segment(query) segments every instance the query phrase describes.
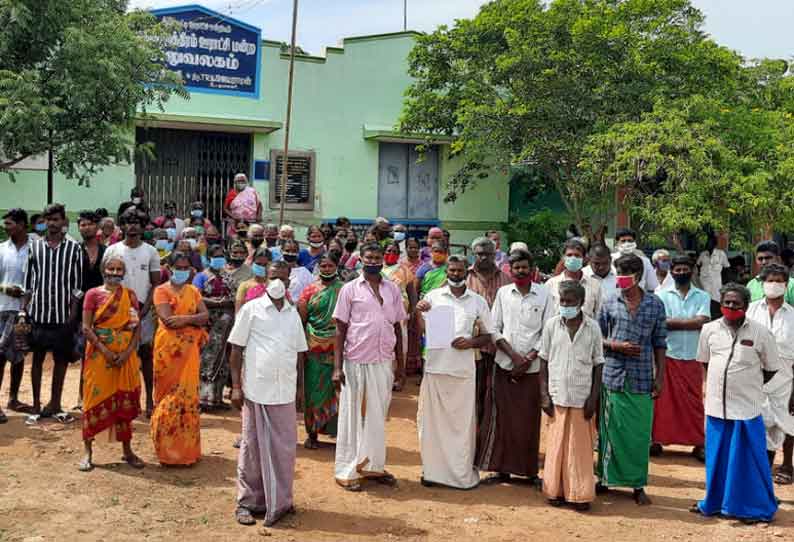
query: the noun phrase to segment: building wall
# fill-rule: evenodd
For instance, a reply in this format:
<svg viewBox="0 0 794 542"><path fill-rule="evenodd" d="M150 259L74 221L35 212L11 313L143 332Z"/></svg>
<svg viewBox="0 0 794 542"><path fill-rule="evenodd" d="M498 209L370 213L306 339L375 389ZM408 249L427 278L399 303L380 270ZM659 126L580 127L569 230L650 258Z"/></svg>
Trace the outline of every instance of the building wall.
<svg viewBox="0 0 794 542"><path fill-rule="evenodd" d="M364 139L364 125L395 127L401 113L404 92L411 82L407 72L407 57L413 45L415 33L394 34L345 39L342 48L328 48L324 58L305 56L296 57L290 150L316 152L316 182L314 211L287 212L288 220L304 224L344 216L354 219L373 219L378 213L378 142ZM236 119L284 123L287 97L288 59L276 42L263 41L260 92L258 99L193 92L189 100L171 99L165 112L170 116L213 118L220 122ZM509 190L506 175L483 180L452 203L443 203L447 181L456 171L458 161L449 159L447 145L440 152L438 221L464 239L481 234L482 230L499 226L508 219ZM63 202L72 212L84 207L107 207L111 212L125 199L134 183L133 165L120 165L105 170L92 180L90 188L80 187L58 175L55 181L55 200ZM0 174L0 189L20 205L32 210L42 208L46 198L46 172L19 172L16 183L9 182L8 175ZM254 133L252 156L254 160L270 159L270 150L283 148L284 130L279 129L269 133ZM264 202L268 201L269 182L255 182ZM277 221L278 209L264 213ZM0 202L0 209L12 206Z"/></svg>

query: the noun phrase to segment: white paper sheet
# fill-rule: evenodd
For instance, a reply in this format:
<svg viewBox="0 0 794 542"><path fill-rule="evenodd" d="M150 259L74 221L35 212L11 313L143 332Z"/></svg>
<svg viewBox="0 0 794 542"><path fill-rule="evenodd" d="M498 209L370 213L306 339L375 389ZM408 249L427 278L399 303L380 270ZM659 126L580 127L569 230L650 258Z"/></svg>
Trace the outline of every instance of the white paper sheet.
<svg viewBox="0 0 794 542"><path fill-rule="evenodd" d="M453 307L447 306L437 306L424 313L426 337L426 348L431 349L440 349L449 348L455 337L455 319Z"/></svg>

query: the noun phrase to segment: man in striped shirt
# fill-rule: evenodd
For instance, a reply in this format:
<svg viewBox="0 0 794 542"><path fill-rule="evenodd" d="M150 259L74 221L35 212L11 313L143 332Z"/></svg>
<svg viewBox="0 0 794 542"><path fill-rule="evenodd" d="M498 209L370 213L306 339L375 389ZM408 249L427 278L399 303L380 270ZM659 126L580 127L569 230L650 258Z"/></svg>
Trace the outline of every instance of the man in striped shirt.
<svg viewBox="0 0 794 542"><path fill-rule="evenodd" d="M61 398L67 367L73 359L74 330L79 318L79 304L82 297L83 253L80 244L65 238L66 213L63 204L56 203L47 206L43 213L47 226L46 236L32 243L25 273L26 296L23 300L21 314L29 318L32 327L30 341L33 361L31 374L34 404L32 409L43 417L50 417L61 413ZM47 352L52 352L54 363L50 402L41 410L41 384L43 363Z"/></svg>

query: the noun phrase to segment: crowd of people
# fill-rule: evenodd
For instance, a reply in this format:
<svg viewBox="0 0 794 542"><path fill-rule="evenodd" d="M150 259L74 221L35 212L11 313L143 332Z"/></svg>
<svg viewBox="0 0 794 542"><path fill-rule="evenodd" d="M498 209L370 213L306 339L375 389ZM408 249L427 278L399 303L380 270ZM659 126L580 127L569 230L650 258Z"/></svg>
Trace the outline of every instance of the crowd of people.
<svg viewBox="0 0 794 542"><path fill-rule="evenodd" d="M163 216L151 217L143 192L136 188L117 211L118 225L103 209L78 213L79 242L69 235L65 206L53 203L32 218L22 209L9 210L2 219L9 239L0 245L0 385L6 364L10 366L9 410L28 413L28 425L47 417L71 423L62 395L68 364L82 362L79 403L85 452L78 469L93 470L93 441L103 432L122 445L124 461L136 469L145 465L132 449L132 422L142 414L150 421L150 437L161 465L192 465L201 458L200 413L232 408L241 409L236 520L250 526L261 513L269 526L293 510L297 410L303 410L307 450L319 448L321 436L335 440L334 479L346 491L360 491L369 483L396 485L387 467L386 421L393 392L401 390L410 374L421 378L417 421L423 485L464 489L521 478L540 489L551 505L587 510L598 494L615 487L630 488L638 505L652 502L647 494L649 459L669 445L691 446L693 455L705 464L706 494L691 512L736 517L746 522L771 521L777 509L773 483L791 484L793 443L794 285L776 242L764 241L754 251L759 273L745 285L721 280L732 264L713 240L700 255L659 249L648 259L631 229L615 232L615 254L604 244L569 238L561 249L558 273L548 278L537 270L526 244L518 241L502 252L500 232L491 231L471 242L471 255L450 253L450 233L433 226L420 238L408 236L406 227L378 217L360 238L347 219L308 228L303 249L290 225L261 224L262 205L242 174L225 202L226 226L214 226L198 201L179 219L175 202L165 202ZM32 406L18 399L26 353L32 357ZM55 362L48 402L41 401L42 368L47 352ZM542 411L548 418L543 478L538 477ZM446 318L454 339L438 344ZM782 448L783 461L773 474L774 454Z"/></svg>

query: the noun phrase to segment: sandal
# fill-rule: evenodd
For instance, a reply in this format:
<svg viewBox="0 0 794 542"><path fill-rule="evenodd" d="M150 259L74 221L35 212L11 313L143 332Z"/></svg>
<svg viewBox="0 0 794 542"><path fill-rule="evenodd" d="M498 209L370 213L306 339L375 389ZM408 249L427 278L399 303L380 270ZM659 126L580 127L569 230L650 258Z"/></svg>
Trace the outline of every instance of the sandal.
<svg viewBox="0 0 794 542"><path fill-rule="evenodd" d="M346 491L351 492L359 492L364 491L360 481L355 481L347 484L342 484L337 482L340 487Z"/></svg>
<svg viewBox="0 0 794 542"><path fill-rule="evenodd" d="M791 485L793 480L794 469L789 468L781 466L776 471L774 475L774 482L779 485Z"/></svg>
<svg viewBox="0 0 794 542"><path fill-rule="evenodd" d="M1 410L0 411L0 424L4 424L8 422L8 418L6 414Z"/></svg>
<svg viewBox="0 0 794 542"><path fill-rule="evenodd" d="M391 487L397 487L397 480L392 474L388 473L384 473L383 475L374 479L377 483Z"/></svg>
<svg viewBox="0 0 794 542"><path fill-rule="evenodd" d="M700 446L696 447L692 450L692 456L697 460L702 463L705 463L706 459L705 451L704 447Z"/></svg>
<svg viewBox="0 0 794 542"><path fill-rule="evenodd" d="M17 400L10 400L7 404L7 409L12 411L21 413L34 414L32 406Z"/></svg>
<svg viewBox="0 0 794 542"><path fill-rule="evenodd" d="M138 457L138 456L134 454L130 456L122 456L122 460L130 466L136 469L143 469L145 466L145 462Z"/></svg>
<svg viewBox="0 0 794 542"><path fill-rule="evenodd" d="M74 422L75 418L71 414L64 412L60 412L53 415L54 419L63 424L69 424Z"/></svg>
<svg viewBox="0 0 794 542"><path fill-rule="evenodd" d="M255 525L256 521L251 512L247 509L242 507L238 507L235 512L235 516L236 520L240 525L249 526Z"/></svg>
<svg viewBox="0 0 794 542"><path fill-rule="evenodd" d="M79 463L78 468L79 472L89 472L93 470L94 466L92 462L89 459L85 458Z"/></svg>
<svg viewBox="0 0 794 542"><path fill-rule="evenodd" d="M697 503L694 503L688 510L689 512L695 514L703 516L704 515L702 511L699 507Z"/></svg>
<svg viewBox="0 0 794 542"><path fill-rule="evenodd" d="M549 499L547 500L548 504L552 506L553 507L560 507L564 505L566 501L562 498L552 498L554 499Z"/></svg>
<svg viewBox="0 0 794 542"><path fill-rule="evenodd" d="M310 438L308 438L305 440L303 445L305 449L311 450L315 450L319 448L319 444L317 440Z"/></svg>

